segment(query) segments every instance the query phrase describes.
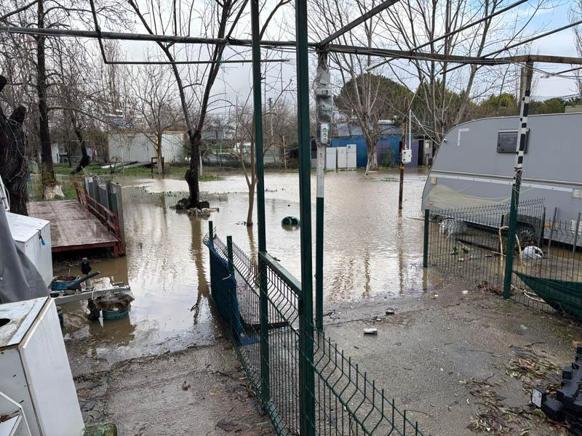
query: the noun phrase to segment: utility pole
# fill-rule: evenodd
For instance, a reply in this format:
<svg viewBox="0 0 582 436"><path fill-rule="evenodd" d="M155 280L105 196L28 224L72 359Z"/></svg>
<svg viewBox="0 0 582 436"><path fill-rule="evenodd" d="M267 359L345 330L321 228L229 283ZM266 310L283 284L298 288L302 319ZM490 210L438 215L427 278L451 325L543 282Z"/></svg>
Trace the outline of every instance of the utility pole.
<svg viewBox="0 0 582 436"><path fill-rule="evenodd" d="M316 266L315 270L316 296L316 306L315 311L316 327L318 331L323 331L323 270L324 248L324 178L326 147L329 143L329 138L330 134L333 109L330 85L330 74L328 64L328 52L323 50L318 53L318 62L315 81L316 113L317 125L317 188L316 211Z"/></svg>
<svg viewBox="0 0 582 436"><path fill-rule="evenodd" d="M399 155L400 159L399 172L399 198L398 207L399 213L402 209L403 205L403 192L404 174L405 164L411 162L412 154L412 111L409 107L408 116L408 121L407 125L408 129L405 140L400 139L399 148ZM406 140L408 141L408 146L404 145ZM416 94L411 101L410 106L412 106L412 102Z"/></svg>
<svg viewBox="0 0 582 436"><path fill-rule="evenodd" d="M512 185L510 209L508 237L503 289L503 295L504 299L510 298L513 266L513 259L517 226L517 220L520 190L523 170L523 162L528 136L528 120L529 106L533 73L533 61L528 60L526 64L522 69L520 95L521 93L520 119L519 123L517 147L516 148L516 157Z"/></svg>

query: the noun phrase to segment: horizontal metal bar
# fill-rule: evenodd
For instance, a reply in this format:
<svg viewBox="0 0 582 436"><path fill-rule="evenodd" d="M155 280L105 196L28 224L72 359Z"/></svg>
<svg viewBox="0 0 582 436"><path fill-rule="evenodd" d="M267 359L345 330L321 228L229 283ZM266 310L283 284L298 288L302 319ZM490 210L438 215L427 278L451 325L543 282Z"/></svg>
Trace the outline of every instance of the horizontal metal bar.
<svg viewBox="0 0 582 436"><path fill-rule="evenodd" d="M364 22L369 19L388 8L400 0L386 0L359 17L351 22L347 24L320 42L319 45L323 47Z"/></svg>
<svg viewBox="0 0 582 436"><path fill-rule="evenodd" d="M260 256L270 268L274 270L279 277L298 295L302 294L300 282L289 272L276 260L270 255L267 253L260 252Z"/></svg>
<svg viewBox="0 0 582 436"><path fill-rule="evenodd" d="M114 295L117 294L127 294L132 292L129 286L124 286L122 287L113 288L94 290L90 291L86 291L69 295L65 295L58 297L54 297L54 300L57 305L61 305L73 302L91 299L110 294Z"/></svg>
<svg viewBox="0 0 582 436"><path fill-rule="evenodd" d="M178 65L187 64L191 65L208 64L212 64L216 63L223 64L237 64L252 63L252 59L242 59L238 60L234 59L230 59L228 60L219 61L209 60L187 61L172 61L174 62L166 61L107 61L107 64L114 65L167 65L174 64ZM263 63L285 63L290 61L290 59L265 59L260 61Z"/></svg>
<svg viewBox="0 0 582 436"><path fill-rule="evenodd" d="M434 170L430 173L434 176L443 175L454 175L478 178L489 178L498 180L503 181L511 181L513 177L508 176L489 174L463 172L443 170ZM521 179L525 182L552 184L571 186L575 186L582 187L582 182L566 181L554 180L548 179L526 178Z"/></svg>
<svg viewBox="0 0 582 436"><path fill-rule="evenodd" d="M522 4L530 0L520 0L516 2L511 4L504 8L500 9L496 11L491 14L469 23L461 27L429 41L415 47L410 50L416 51L431 45L437 42L461 32L466 30L487 20L490 20L496 16L501 14ZM390 58L378 63L371 66L367 68L367 71L370 71L390 62L394 58Z"/></svg>
<svg viewBox="0 0 582 436"><path fill-rule="evenodd" d="M377 57L389 57L407 59L432 60L453 63L487 65L500 65L514 63L523 63L529 61L543 63L582 65L582 58L532 54L494 58L488 58L453 55L447 55L439 53L406 51L336 44L329 44L326 49L330 52L360 55L367 55ZM156 35L132 33L102 32L68 29L40 28L29 28L10 26L0 26L0 32L58 37L73 37L98 38L116 40L166 42L200 44L226 44L232 46L251 47L251 40L176 36L168 35ZM296 41L271 41L261 40L261 46L267 48L296 47ZM310 48L315 50L319 48L319 43L308 43Z"/></svg>

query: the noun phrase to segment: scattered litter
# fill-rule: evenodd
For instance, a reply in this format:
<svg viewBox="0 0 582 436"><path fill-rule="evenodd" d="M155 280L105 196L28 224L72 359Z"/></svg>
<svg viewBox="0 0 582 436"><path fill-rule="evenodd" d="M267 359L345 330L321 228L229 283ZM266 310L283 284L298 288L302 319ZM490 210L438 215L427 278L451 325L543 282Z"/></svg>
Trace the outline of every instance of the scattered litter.
<svg viewBox="0 0 582 436"><path fill-rule="evenodd" d="M184 381L181 387L183 391L186 391L190 389L191 385L186 381Z"/></svg>
<svg viewBox="0 0 582 436"><path fill-rule="evenodd" d="M437 294L433 294L432 298L438 298L439 295Z"/></svg>
<svg viewBox="0 0 582 436"><path fill-rule="evenodd" d="M517 347L512 347L512 350L515 355L506 366L506 374L521 381L525 392L529 394L532 388L542 383L548 392L552 393L559 387L560 381L561 368L556 364L551 361L543 354L534 352L533 350Z"/></svg>
<svg viewBox="0 0 582 436"><path fill-rule="evenodd" d="M491 433L503 435L528 435L542 423L552 426L553 431L549 434L566 435L566 428L561 424L549 422L540 410L525 403L521 406L513 407L506 404L503 397L496 392L496 388L503 382L490 381L490 377L482 380L472 379L458 382L467 386L475 404L479 405L478 413L472 417L468 429L477 433ZM511 346L514 356L506 366L506 374L513 378L521 381L524 392L529 396L533 387L542 384L546 387L549 383L549 391L558 389L560 381L560 368L541 353L537 353L530 347L523 348Z"/></svg>
<svg viewBox="0 0 582 436"><path fill-rule="evenodd" d="M377 335L378 332L377 328L364 328L364 335Z"/></svg>
<svg viewBox="0 0 582 436"><path fill-rule="evenodd" d="M522 324L521 323L520 328L523 330L528 330L528 327Z"/></svg>
<svg viewBox="0 0 582 436"><path fill-rule="evenodd" d="M395 313L395 309L393 308L387 308L385 312L385 315L389 316L390 315L394 315Z"/></svg>
<svg viewBox="0 0 582 436"><path fill-rule="evenodd" d="M463 290L462 293L464 295L466 295L470 292L467 290Z"/></svg>

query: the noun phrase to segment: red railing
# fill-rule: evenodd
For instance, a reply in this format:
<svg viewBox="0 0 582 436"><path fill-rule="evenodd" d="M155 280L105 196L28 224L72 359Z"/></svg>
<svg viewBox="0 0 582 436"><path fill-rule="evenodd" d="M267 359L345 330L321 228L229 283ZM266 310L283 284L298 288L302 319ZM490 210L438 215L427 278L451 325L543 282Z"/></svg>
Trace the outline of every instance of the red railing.
<svg viewBox="0 0 582 436"><path fill-rule="evenodd" d="M114 235L117 241L113 247L114 256L120 256L125 254L125 245L123 239L119 218L117 214L104 206L91 197L80 183L75 183L75 189L79 203L89 210L107 229L111 233Z"/></svg>

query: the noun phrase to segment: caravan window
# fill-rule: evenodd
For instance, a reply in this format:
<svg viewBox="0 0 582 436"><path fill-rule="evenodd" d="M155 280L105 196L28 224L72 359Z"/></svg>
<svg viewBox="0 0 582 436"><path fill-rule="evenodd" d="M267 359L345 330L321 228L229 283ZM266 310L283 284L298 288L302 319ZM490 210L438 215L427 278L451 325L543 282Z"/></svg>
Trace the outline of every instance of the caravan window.
<svg viewBox="0 0 582 436"><path fill-rule="evenodd" d="M498 131L497 150L498 153L514 153L516 152L519 135L517 130L510 131ZM526 139L525 152L527 153L528 149L529 137L529 129L527 130Z"/></svg>

